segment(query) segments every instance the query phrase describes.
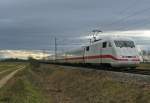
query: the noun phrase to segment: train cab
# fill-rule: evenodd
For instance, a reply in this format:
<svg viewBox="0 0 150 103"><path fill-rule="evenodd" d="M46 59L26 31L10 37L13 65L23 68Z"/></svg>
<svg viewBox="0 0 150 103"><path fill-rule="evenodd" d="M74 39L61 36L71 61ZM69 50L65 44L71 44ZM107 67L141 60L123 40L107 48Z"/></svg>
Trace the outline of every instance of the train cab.
<svg viewBox="0 0 150 103"><path fill-rule="evenodd" d="M114 66L129 66L133 67L132 66L134 67L138 64L140 63L139 52L138 54L137 48L134 41L132 39L128 38L115 38L115 40L114 38L112 42L114 45L114 47L116 58L117 59L115 63L114 61L112 64Z"/></svg>

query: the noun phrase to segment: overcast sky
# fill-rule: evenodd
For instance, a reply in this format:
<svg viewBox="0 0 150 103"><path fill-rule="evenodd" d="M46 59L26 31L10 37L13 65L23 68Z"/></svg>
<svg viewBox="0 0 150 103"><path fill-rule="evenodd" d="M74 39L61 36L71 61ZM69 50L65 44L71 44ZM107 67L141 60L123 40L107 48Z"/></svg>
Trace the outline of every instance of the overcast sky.
<svg viewBox="0 0 150 103"><path fill-rule="evenodd" d="M31 50L38 49L49 49L53 50L54 41L54 37L57 37L58 41L58 44L62 50L66 48L70 48L80 46L71 44L81 44L83 40L77 38L83 37L88 35L88 33L94 29L99 29L106 33L108 32L123 31L131 31L133 36L134 31L139 31L139 33L135 32L140 35L143 35L143 39L135 38L139 40L139 44L144 45L148 45L150 40L146 37L146 42L144 36L150 35L150 30L149 32L150 26L150 0L0 0L0 49L33 49ZM146 35L144 31L148 31Z"/></svg>

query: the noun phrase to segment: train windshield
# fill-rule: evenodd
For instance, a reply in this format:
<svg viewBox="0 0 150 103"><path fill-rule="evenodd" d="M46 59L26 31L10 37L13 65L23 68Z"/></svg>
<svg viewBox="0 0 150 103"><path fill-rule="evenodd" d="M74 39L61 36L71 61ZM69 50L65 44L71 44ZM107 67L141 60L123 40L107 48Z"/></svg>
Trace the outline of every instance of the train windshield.
<svg viewBox="0 0 150 103"><path fill-rule="evenodd" d="M116 46L117 47L121 47L119 48L125 47L129 47L134 48L135 46L133 41L120 41L116 40L114 41Z"/></svg>

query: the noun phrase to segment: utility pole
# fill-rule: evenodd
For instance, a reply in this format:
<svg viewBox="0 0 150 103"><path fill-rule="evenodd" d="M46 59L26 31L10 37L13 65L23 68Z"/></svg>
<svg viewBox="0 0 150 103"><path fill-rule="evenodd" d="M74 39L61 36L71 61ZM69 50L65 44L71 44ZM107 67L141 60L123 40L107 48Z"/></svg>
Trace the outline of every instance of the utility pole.
<svg viewBox="0 0 150 103"><path fill-rule="evenodd" d="M43 48L43 60L45 60L45 50Z"/></svg>
<svg viewBox="0 0 150 103"><path fill-rule="evenodd" d="M55 62L57 59L57 38L55 36Z"/></svg>

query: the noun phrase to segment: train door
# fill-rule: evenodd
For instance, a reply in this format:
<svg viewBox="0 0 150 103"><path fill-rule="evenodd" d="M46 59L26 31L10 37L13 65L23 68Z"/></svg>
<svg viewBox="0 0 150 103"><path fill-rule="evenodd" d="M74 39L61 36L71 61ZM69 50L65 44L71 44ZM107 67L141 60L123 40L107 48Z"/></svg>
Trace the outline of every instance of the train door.
<svg viewBox="0 0 150 103"><path fill-rule="evenodd" d="M101 54L101 63L103 64L107 64L111 62L112 61L110 57L112 57L113 53L112 55L112 45L110 41L104 41L102 44L101 52L100 56Z"/></svg>
<svg viewBox="0 0 150 103"><path fill-rule="evenodd" d="M100 51L101 53L101 43L97 43L94 45L94 49L93 52L94 58L93 62L96 64L100 64L101 62L100 54L101 56Z"/></svg>
<svg viewBox="0 0 150 103"><path fill-rule="evenodd" d="M102 47L100 51L100 63L102 64L106 62L105 58L104 58L106 54L107 42L105 41L103 42L102 43Z"/></svg>
<svg viewBox="0 0 150 103"><path fill-rule="evenodd" d="M86 46L84 50L85 50L84 53L84 61L85 63L89 63L89 61L88 57L90 53L90 46Z"/></svg>
<svg viewBox="0 0 150 103"><path fill-rule="evenodd" d="M99 43L98 48L99 46L99 64L102 64L102 57L101 59L102 53L102 43Z"/></svg>
<svg viewBox="0 0 150 103"><path fill-rule="evenodd" d="M111 56L112 57L114 56L113 50L112 43L109 41L107 45L107 54ZM110 58L108 58L107 61L107 63L111 64L113 60L114 59Z"/></svg>
<svg viewBox="0 0 150 103"><path fill-rule="evenodd" d="M99 51L99 44L97 43L98 44L93 44L89 46L86 46L85 49L84 59L85 63L99 64L100 61L99 54L100 56Z"/></svg>

